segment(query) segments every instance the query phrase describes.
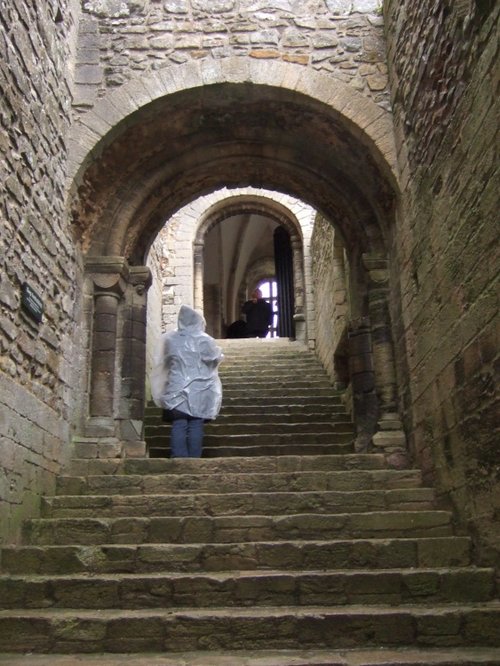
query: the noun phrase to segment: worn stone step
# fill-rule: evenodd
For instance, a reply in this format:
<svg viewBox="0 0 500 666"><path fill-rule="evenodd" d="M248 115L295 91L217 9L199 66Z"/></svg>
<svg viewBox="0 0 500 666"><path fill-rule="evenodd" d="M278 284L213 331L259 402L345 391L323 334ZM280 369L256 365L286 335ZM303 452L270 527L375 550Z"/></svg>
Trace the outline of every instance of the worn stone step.
<svg viewBox="0 0 500 666"><path fill-rule="evenodd" d="M332 394L318 395L312 395L309 393L299 392L295 395L290 395L285 392L270 396L266 390L265 395L261 392L251 396L247 396L242 390L240 396L230 395L226 391L223 395L222 409L236 406L240 408L245 407L251 411L257 407L260 409L267 406L274 410L292 410L294 406L300 406L300 410L307 410L311 407L315 412L318 408L325 407L333 408L340 405L344 409L340 397Z"/></svg>
<svg viewBox="0 0 500 666"><path fill-rule="evenodd" d="M417 470L394 470L390 469L356 470L317 470L294 472L265 472L248 473L242 472L200 473L191 466L184 474L178 465L177 473L161 474L148 474L69 476L60 476L57 481L57 495L132 494L162 494L175 492L184 493L204 492L217 493L252 492L283 492L343 490L353 491L358 490L362 491L379 489L412 488L421 486L421 472Z"/></svg>
<svg viewBox="0 0 500 666"><path fill-rule="evenodd" d="M272 376L261 378L254 376L249 376L245 374L235 375L224 374L220 373L220 377L223 388L223 393L230 390L239 390L243 385L246 389L253 390L265 390L266 392L271 389L289 391L292 389L301 389L305 391L316 391L323 388L327 389L334 390L330 381L325 375L319 376L310 375L309 372L306 376L301 371L292 376L284 376L274 373Z"/></svg>
<svg viewBox="0 0 500 666"><path fill-rule="evenodd" d="M302 416L303 418L314 421L318 415L322 421L325 415L338 417L337 416L346 414L345 408L340 400L332 399L324 399L317 398L315 403L306 406L302 401L277 404L276 402L269 401L268 404L257 407L251 403L243 404L239 404L233 401L224 401L221 408L220 415L238 413L254 417L262 416L267 414L279 420L290 415ZM162 419L162 408L150 406L146 408L146 419L148 423L152 419Z"/></svg>
<svg viewBox="0 0 500 666"><path fill-rule="evenodd" d="M226 363L222 363L219 369L219 375L223 381L256 381L269 382L279 378L280 381L293 381L297 380L298 376L303 380L310 379L308 378L326 380L331 386L331 382L323 367L318 364L313 364L307 365L303 364L296 367L292 367L288 364L284 367L277 366L270 362L264 366L250 367L246 364L244 366L240 365L232 366ZM298 367L300 372L296 372Z"/></svg>
<svg viewBox="0 0 500 666"><path fill-rule="evenodd" d="M276 398L286 397L288 402L292 399L298 397L310 397L314 399L317 397L323 397L334 398L339 396L332 387L313 387L303 388L292 386L267 386L264 392L261 388L256 388L252 386L246 387L246 384L238 387L231 387L223 388L223 401L228 400L242 398L251 398L255 399L257 405L264 401L267 402Z"/></svg>
<svg viewBox="0 0 500 666"><path fill-rule="evenodd" d="M285 571L280 570L195 573L104 574L61 576L0 576L0 609L70 608L95 609L117 608L132 609L189 607L193 608L279 606L342 606L354 604L472 603L492 600L494 590L494 569L469 567L457 569L411 569L371 570Z"/></svg>
<svg viewBox="0 0 500 666"><path fill-rule="evenodd" d="M299 455L302 453L308 455L339 455L352 452L353 449L350 436L345 443L322 444L290 444L286 442L281 444L271 445L264 444L262 445L242 445L238 443L230 444L218 444L211 446L204 446L202 454L203 458L234 458L240 456L244 457L281 456ZM162 440L161 442L157 442L148 447L148 453L150 457L162 457L164 458L169 456L169 445L167 441Z"/></svg>
<svg viewBox="0 0 500 666"><path fill-rule="evenodd" d="M345 454L353 452L354 434L349 429L345 432L321 433L298 433L294 435L269 434L233 435L229 434L221 435L206 434L203 440L203 450L202 454L204 458L227 457L241 456L246 457L258 456L305 455L323 455ZM170 448L170 435L166 429L162 434L155 436L148 436L147 441L148 450L150 457L156 449L166 455Z"/></svg>
<svg viewBox="0 0 500 666"><path fill-rule="evenodd" d="M220 419L215 422L207 424L205 431L205 437L212 435L228 435L241 436L241 432L247 436L255 434L264 435L275 434L278 430L280 435L293 434L333 434L346 432L353 433L353 424L345 421L336 423L328 422L322 422L318 423L303 421L305 422L298 422L290 421L286 423L267 422L261 423L256 423L234 422L230 419ZM156 424L154 425L146 425L145 430L145 436L148 440L156 436L162 436L170 431L171 424Z"/></svg>
<svg viewBox="0 0 500 666"><path fill-rule="evenodd" d="M71 473L78 476L112 474L147 474L186 473L209 474L229 472L234 474L263 472L267 473L313 471L334 471L362 469L366 471L386 469L384 455L375 453L363 454L352 453L343 455L330 455L308 456L303 455L283 456L240 457L233 459L222 458L216 459L176 459L166 460L143 458L85 459L72 459L70 467Z"/></svg>
<svg viewBox="0 0 500 666"><path fill-rule="evenodd" d="M216 543L293 540L298 538L308 540L355 538L372 538L450 536L452 532L451 515L448 511L428 510L424 511L376 511L359 513L274 515L213 516L153 517L36 519L26 521L24 528L24 542L34 545L67 544L143 543Z"/></svg>
<svg viewBox="0 0 500 666"><path fill-rule="evenodd" d="M270 415L279 420L285 417L290 417L298 418L301 414L307 419L314 420L316 414L334 417L339 414L346 414L345 406L339 402L335 405L335 401L330 399L324 400L318 398L314 401L306 405L302 400L300 403L286 402L279 404L273 401L257 406L250 402L224 401L221 408L220 415L231 415L236 414L253 415Z"/></svg>
<svg viewBox="0 0 500 666"><path fill-rule="evenodd" d="M353 435L350 429L342 431L325 432L321 430L312 432L275 432L261 433L258 432L250 433L226 434L207 429L203 442L208 446L214 446L218 444L227 445L237 443L243 445L258 445L301 444L326 444L348 442L352 441Z"/></svg>
<svg viewBox="0 0 500 666"><path fill-rule="evenodd" d="M343 411L336 411L329 409L325 409L324 412L312 412L308 413L307 411L295 412L290 411L277 414L259 412L251 413L244 409L238 410L234 407L232 410L226 409L222 410L215 421L207 424L207 428L211 428L215 425L231 424L240 427L243 431L246 424L261 425L268 427L274 424L275 430L281 429L282 426L292 423L302 424L307 422L321 426L325 423L335 426L347 423L352 426L351 416ZM162 425L161 416L159 414L156 420L148 419L148 423L152 425Z"/></svg>
<svg viewBox="0 0 500 666"><path fill-rule="evenodd" d="M284 455L291 455L290 446L294 447L294 452L298 454L308 446L326 446L352 443L354 438L352 430L348 428L343 431L325 432L313 432L283 433L279 432L239 434L221 433L207 430L203 440L203 449L226 447L260 447L263 454L271 455L271 447L279 451L282 447ZM156 435L149 435L146 442L151 449L157 446L163 447L169 444L169 431L165 430ZM353 451L353 447L341 448L336 452L345 453Z"/></svg>
<svg viewBox="0 0 500 666"><path fill-rule="evenodd" d="M394 607L383 605L339 607L290 607L283 608L169 609L129 610L44 609L0 611L0 650L15 652L52 652L73 654L79 652L173 652L197 649L224 650L349 648L388 647L474 647L500 647L500 604L493 602L477 604L441 605L405 605Z"/></svg>
<svg viewBox="0 0 500 666"><path fill-rule="evenodd" d="M292 375L298 371L304 372L304 374L327 376L325 370L316 357L305 355L296 355L291 354L277 356L269 355L265 358L257 359L246 358L242 355L229 357L225 356L219 367L219 374L223 376L228 375L244 376L247 374L254 376L265 376L271 369L274 370L275 374Z"/></svg>
<svg viewBox="0 0 500 666"><path fill-rule="evenodd" d="M78 653L70 656L61 654L40 655L28 654L0 654L0 664L11 666L74 666L82 664L89 666L500 666L500 649L475 647L431 648L405 647L407 648L376 648L329 650L325 649L269 650L212 651L180 652L166 656L164 652L150 652L146 655L123 653L93 655L84 653Z"/></svg>
<svg viewBox="0 0 500 666"><path fill-rule="evenodd" d="M283 570L294 569L298 570L339 568L350 569L368 568L373 569L424 567L464 567L471 564L472 546L471 538L464 536L362 539L311 541L303 540L274 542L270 541L220 544L130 544L11 546L0 549L1 572L10 574L111 573L140 573L169 571L188 572L263 569L279 568Z"/></svg>
<svg viewBox="0 0 500 666"><path fill-rule="evenodd" d="M42 498L42 517L58 518L96 516L151 516L194 515L235 515L246 513L262 515L304 513L360 512L374 510L405 510L432 509L434 502L434 491L429 488L412 488L406 489L359 491L352 492L340 491L310 492L244 493L210 494L198 493L194 494L130 495L81 495L48 497Z"/></svg>

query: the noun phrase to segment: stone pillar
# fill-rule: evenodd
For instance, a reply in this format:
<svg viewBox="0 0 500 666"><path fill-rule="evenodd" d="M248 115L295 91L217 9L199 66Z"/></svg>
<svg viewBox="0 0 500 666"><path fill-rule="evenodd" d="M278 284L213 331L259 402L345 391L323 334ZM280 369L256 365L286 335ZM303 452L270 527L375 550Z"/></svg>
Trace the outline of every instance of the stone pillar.
<svg viewBox="0 0 500 666"><path fill-rule="evenodd" d="M204 242L195 242L193 245L193 307L203 313L204 306L203 299L203 281L204 265L203 260Z"/></svg>
<svg viewBox="0 0 500 666"><path fill-rule="evenodd" d="M361 318L350 322L348 333L349 374L351 386L355 427L356 429L355 448L356 452L366 452L370 449L374 434L377 428L378 402L375 390L375 380L370 323L368 318Z"/></svg>
<svg viewBox="0 0 500 666"><path fill-rule="evenodd" d="M145 455L144 429L143 423L145 404L146 344L147 308L147 291L151 283L151 272L147 266L135 266L129 268L129 279L122 311L122 334L120 342L121 372L120 398L118 411L119 423L119 433L123 448L123 454L128 457Z"/></svg>
<svg viewBox="0 0 500 666"><path fill-rule="evenodd" d="M407 448L406 439L398 412L397 397L397 385L389 306L389 273L386 258L375 254L363 254L363 262L368 278L368 304L371 332L372 348L375 386L378 402L378 414L377 431L373 437L373 445L384 452L392 466L407 466Z"/></svg>
<svg viewBox="0 0 500 666"><path fill-rule="evenodd" d="M89 404L89 416L94 417L113 417L114 376L116 353L116 339L118 304L120 294L98 290L94 295L94 310L92 344L90 393Z"/></svg>
<svg viewBox="0 0 500 666"><path fill-rule="evenodd" d="M124 277L128 272L125 262L122 258L110 257L105 257L86 261L86 271L91 274L94 290L93 297L94 301L92 322L89 407L89 417L101 418L103 428L108 422L109 434L114 434L113 430L115 370L116 366L116 339L119 302L124 294L126 283Z"/></svg>
<svg viewBox="0 0 500 666"><path fill-rule="evenodd" d="M297 236L293 235L291 238L294 288L294 310L295 336L296 340L306 343L307 338L305 308L305 294L304 271L302 251L302 244L301 239Z"/></svg>
<svg viewBox="0 0 500 666"><path fill-rule="evenodd" d="M151 281L149 269L143 266L129 267L125 257L102 256L87 258L85 266L92 302L92 313L90 318L89 383L88 412L82 435L74 439L76 457L91 458L108 458L144 455L143 424L145 385L146 299L146 293Z"/></svg>

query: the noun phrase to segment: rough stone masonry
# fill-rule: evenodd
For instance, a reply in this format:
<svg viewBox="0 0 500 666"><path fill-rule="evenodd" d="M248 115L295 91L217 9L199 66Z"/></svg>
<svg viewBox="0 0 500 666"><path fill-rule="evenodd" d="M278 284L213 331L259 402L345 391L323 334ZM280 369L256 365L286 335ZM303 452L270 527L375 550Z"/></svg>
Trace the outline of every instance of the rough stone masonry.
<svg viewBox="0 0 500 666"><path fill-rule="evenodd" d="M35 5L25 0L0 0L1 61L0 66L0 218L0 373L0 508L3 540L15 540L23 517L37 511L39 495L50 490L57 473L71 453L70 440L81 422L88 381L83 362L91 342L82 324L89 297L83 293L81 231L72 227L68 199L69 134L77 124L84 137L86 114L113 92L162 69L175 73L185 64L239 58L245 62L286 63L312 75L319 72L347 86L380 110L393 110L399 167L399 192L395 223L385 239L391 251L391 304L401 404L412 456L454 508L461 523L473 528L484 559L493 559L499 538L494 524L498 486L498 426L494 417L498 401L494 373L498 368L497 142L498 4L490 0L424 0L385 0L383 17L377 0L83 0L49 0ZM26 282L40 295L44 308L42 323L36 323L21 309L21 288ZM111 136L115 130L102 118L102 125ZM90 212L95 204L89 196L84 205Z"/></svg>

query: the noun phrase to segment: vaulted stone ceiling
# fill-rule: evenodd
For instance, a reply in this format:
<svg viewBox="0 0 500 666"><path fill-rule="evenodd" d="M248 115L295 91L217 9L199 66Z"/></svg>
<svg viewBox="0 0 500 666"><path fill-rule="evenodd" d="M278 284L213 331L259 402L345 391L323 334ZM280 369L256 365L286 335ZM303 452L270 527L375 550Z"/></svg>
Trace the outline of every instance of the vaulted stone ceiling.
<svg viewBox="0 0 500 666"><path fill-rule="evenodd" d="M92 254L123 254L133 263L141 263L151 239L175 210L197 197L220 187L254 186L285 192L310 204L337 224L347 246L355 244L363 251L382 248L381 230L390 219L393 203L392 191L364 140L362 132L352 124L348 126L342 118L326 106L300 94L266 86L250 84L219 84L177 93L147 105L113 129L98 147L94 161L88 166L73 207L74 221L86 251Z"/></svg>

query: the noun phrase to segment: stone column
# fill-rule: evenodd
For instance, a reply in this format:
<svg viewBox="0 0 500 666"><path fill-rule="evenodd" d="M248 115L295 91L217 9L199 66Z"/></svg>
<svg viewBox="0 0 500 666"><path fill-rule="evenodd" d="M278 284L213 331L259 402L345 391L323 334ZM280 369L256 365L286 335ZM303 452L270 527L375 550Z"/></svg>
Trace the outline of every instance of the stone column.
<svg viewBox="0 0 500 666"><path fill-rule="evenodd" d="M90 376L89 417L102 417L111 423L114 415L114 394L116 359L116 339L119 302L125 292L127 267L124 259L115 257L92 258L86 264L86 271L91 274L94 290L93 296L94 302L93 310Z"/></svg>
<svg viewBox="0 0 500 666"><path fill-rule="evenodd" d="M145 455L144 429L143 423L145 404L146 345L147 307L147 291L151 283L151 272L147 266L135 266L129 268L129 279L122 309L122 333L120 341L121 372L120 398L118 411L119 423L119 432L123 448L123 455L128 457Z"/></svg>
<svg viewBox="0 0 500 666"><path fill-rule="evenodd" d="M375 390L375 380L372 347L370 323L368 318L359 318L350 322L348 333L348 348L349 370L355 426L356 430L355 447L356 452L367 452L371 447L373 436L377 428L378 402Z"/></svg>
<svg viewBox="0 0 500 666"><path fill-rule="evenodd" d="M301 239L297 236L293 235L291 239L292 252L294 288L294 310L295 336L297 340L305 343L307 338L305 310L305 299L304 268L303 264L302 247Z"/></svg>
<svg viewBox="0 0 500 666"><path fill-rule="evenodd" d="M204 242L195 242L193 245L193 307L203 313L203 277L204 267L203 260Z"/></svg>
<svg viewBox="0 0 500 666"><path fill-rule="evenodd" d="M386 258L382 256L373 254L363 254L363 262L368 278L368 304L371 332L375 388L378 400L378 430L373 437L374 446L384 451L390 463L394 466L405 466L407 462L407 452L406 439L398 412L395 364L390 315L389 310L389 272Z"/></svg>
<svg viewBox="0 0 500 666"><path fill-rule="evenodd" d="M90 347L88 351L89 355L88 410L81 436L74 437L75 454L76 458L116 457L121 455L121 446L117 424L117 387L119 379L117 344L117 333L119 329L120 309L128 278L128 265L124 257L89 257L85 262L85 268L91 302L89 325Z"/></svg>

